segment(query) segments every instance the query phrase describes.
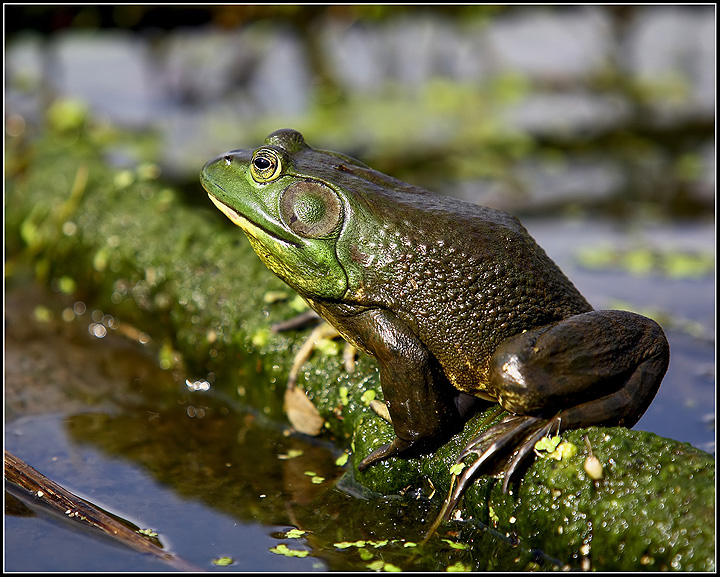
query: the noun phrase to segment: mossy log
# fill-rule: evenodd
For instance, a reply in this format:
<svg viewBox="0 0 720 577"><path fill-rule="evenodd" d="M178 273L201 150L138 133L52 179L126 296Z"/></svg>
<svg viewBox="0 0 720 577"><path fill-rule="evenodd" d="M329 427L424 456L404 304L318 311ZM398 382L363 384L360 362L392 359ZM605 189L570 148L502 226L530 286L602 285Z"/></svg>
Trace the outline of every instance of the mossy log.
<svg viewBox="0 0 720 577"><path fill-rule="evenodd" d="M283 396L292 361L308 330L273 333L271 325L295 316L300 308L294 294L261 264L242 233L212 207L200 185L185 195L163 184L152 164L126 169L112 168L103 158L103 147L83 131L74 138L52 135L22 147L10 140L6 158L6 281L11 282L30 263L36 279L81 300L164 345L157 350L178 352L188 372L215 375L215 386L223 386L244 403L284 421ZM639 431L593 427L562 434L566 450L562 459L538 457L505 495L497 478L483 476L467 491L460 508L463 518L473 518L521 541L524 547L539 549L573 567L601 570L715 570L715 458L687 444ZM432 455L409 459L392 459L360 473L352 467L373 449L392 438L392 429L368 407L372 395L382 398L376 364L361 354L352 373L345 371L340 355L321 348L301 368L298 384L319 412L324 435L352 453L347 475L371 491L384 495L415 491L441 502L449 490L454 459L468 438L498 419L492 407L470 420L464 431ZM584 469L590 446L603 467L602 478L594 481ZM246 386L249 374L258 386Z"/></svg>

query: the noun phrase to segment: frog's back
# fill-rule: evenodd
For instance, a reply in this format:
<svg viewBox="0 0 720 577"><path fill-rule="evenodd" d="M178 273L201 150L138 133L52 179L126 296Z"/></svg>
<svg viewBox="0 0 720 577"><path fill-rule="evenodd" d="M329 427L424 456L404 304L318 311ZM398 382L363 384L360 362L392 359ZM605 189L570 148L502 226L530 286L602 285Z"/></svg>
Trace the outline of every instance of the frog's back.
<svg viewBox="0 0 720 577"><path fill-rule="evenodd" d="M503 212L447 197L438 196L405 184L405 190L386 193L387 187L365 197L375 222L380 223L369 233L358 235L352 251L354 260L364 266L363 282L359 292L366 303L390 309L408 324L440 362L449 378L458 389L470 392L485 389L489 358L502 341L531 327L544 325L592 309L590 305L516 218Z"/></svg>

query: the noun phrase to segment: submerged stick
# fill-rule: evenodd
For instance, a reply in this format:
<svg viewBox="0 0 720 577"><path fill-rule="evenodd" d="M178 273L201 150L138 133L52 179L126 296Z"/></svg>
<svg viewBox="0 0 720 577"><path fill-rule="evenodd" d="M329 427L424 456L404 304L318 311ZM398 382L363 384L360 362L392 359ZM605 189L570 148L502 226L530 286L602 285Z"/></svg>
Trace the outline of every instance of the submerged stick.
<svg viewBox="0 0 720 577"><path fill-rule="evenodd" d="M40 508L61 517L72 523L77 523L93 532L102 534L136 551L149 554L162 560L176 569L184 571L196 571L201 570L190 563L165 551L158 545L138 533L98 507L72 493L37 471L11 453L5 450L5 470L6 490L33 509Z"/></svg>

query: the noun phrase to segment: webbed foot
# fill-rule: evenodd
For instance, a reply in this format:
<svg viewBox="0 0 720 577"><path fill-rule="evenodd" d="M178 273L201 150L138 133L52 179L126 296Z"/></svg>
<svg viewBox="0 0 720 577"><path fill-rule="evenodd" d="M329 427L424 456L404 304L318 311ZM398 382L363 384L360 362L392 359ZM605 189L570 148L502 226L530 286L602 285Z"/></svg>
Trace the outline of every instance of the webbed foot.
<svg viewBox="0 0 720 577"><path fill-rule="evenodd" d="M560 417L550 419L521 415L510 415L471 441L459 455L456 462L459 463L472 453L478 455L478 459L465 468L459 478L447 501L445 520L447 519L469 485L475 478L479 470L499 456L506 455L509 449L515 449L511 457L502 469L503 477L502 490L507 493L511 479L524 461L533 454L534 446L542 437L547 435L554 429L560 429Z"/></svg>
<svg viewBox="0 0 720 577"><path fill-rule="evenodd" d="M643 414L654 397L668 365L669 347L661 328L654 321L628 311L590 311L544 326L533 328L505 340L494 352L491 362L491 389L502 407L513 413L469 443L458 458L458 462L473 452L479 458L463 471L449 497L447 510L451 511L476 475L492 462L509 457L502 469L504 476L502 487L506 493L513 476L525 460L532 455L535 443L551 432L593 425L632 427Z"/></svg>

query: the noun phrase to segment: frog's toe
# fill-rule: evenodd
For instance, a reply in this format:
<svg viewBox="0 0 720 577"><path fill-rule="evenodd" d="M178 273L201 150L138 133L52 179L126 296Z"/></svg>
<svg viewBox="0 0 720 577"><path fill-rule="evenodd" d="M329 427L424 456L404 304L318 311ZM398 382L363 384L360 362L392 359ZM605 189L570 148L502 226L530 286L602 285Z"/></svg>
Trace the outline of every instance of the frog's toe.
<svg viewBox="0 0 720 577"><path fill-rule="evenodd" d="M476 454L485 461L520 434L528 427L532 424L535 418L526 416L516 415L508 415L501 422L489 428L485 432L471 440L461 452L457 459L458 463L472 453Z"/></svg>
<svg viewBox="0 0 720 577"><path fill-rule="evenodd" d="M549 434L554 429L559 429L560 423L560 418L547 419L536 419L541 422L535 423L516 450L504 470L504 476L502 488L503 493L507 493L509 484L513 476L525 459L533 454L536 443Z"/></svg>
<svg viewBox="0 0 720 577"><path fill-rule="evenodd" d="M370 466L378 462L385 460L390 457L395 456L412 447L413 443L410 441L406 441L396 436L393 441L376 449L362 460L358 465L358 469L361 473Z"/></svg>
<svg viewBox="0 0 720 577"><path fill-rule="evenodd" d="M448 500L446 517L450 514L470 484L475 478L478 471L496 459L500 458L510 450L514 451L510 460L502 469L504 476L502 488L504 493L507 493L510 481L515 473L528 456L532 454L536 442L559 425L557 418L547 419L522 415L512 415L505 418L499 423L469 442L457 458L458 463L472 453L477 454L478 458L463 470Z"/></svg>

